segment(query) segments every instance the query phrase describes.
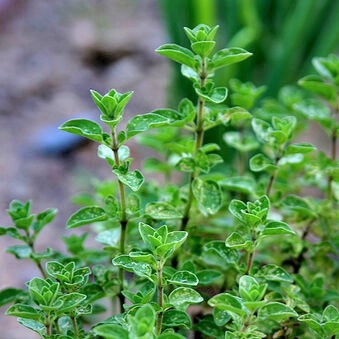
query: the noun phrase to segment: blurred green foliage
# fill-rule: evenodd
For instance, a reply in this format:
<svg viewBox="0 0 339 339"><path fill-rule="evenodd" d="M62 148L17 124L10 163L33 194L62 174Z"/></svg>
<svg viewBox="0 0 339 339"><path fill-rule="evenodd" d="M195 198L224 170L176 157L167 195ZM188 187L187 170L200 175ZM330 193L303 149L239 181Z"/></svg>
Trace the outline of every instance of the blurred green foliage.
<svg viewBox="0 0 339 339"><path fill-rule="evenodd" d="M253 57L240 65L237 64L220 72L217 78L217 85L225 85L232 78L249 81L259 84L265 84L268 88L264 96L275 96L280 88L284 85L295 82L299 78L311 70L311 59L315 56L325 56L330 53L337 52L339 48L339 1L331 0L172 0L160 0L160 6L162 10L165 24L171 41L187 47L188 42L182 29L183 25L190 28L200 23L211 25L220 24L219 45L230 47L236 46L255 52ZM172 75L171 88L169 101L170 105L175 105L182 96L195 97L189 81L181 78L179 65L173 65L174 71Z"/></svg>

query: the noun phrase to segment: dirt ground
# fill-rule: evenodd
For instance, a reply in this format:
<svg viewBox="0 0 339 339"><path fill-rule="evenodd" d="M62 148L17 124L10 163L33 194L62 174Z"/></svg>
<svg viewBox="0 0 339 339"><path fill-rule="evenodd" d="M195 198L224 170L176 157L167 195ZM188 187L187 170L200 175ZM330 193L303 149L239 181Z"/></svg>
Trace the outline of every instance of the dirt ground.
<svg viewBox="0 0 339 339"><path fill-rule="evenodd" d="M12 199L26 200L32 199L34 213L50 207L58 208L59 213L52 225L43 231L38 242L38 250L51 245L62 249L62 244L57 240L64 232L65 221L76 208L69 203L71 196L77 192L87 190L91 177L110 178L109 168L95 156L96 146L92 145L76 149L63 156L63 150L68 149L66 135L57 131L57 126L69 118L83 116L97 118L98 114L89 96L89 89L93 88L103 93L113 87L121 91L134 90L135 95L128 107L128 114L143 113L165 105L168 67L166 61L154 53L154 49L165 41L156 0L70 0L47 1L43 0L0 0L0 210L0 226L10 226L10 220L5 211ZM37 271L34 266L24 261L18 261L4 251L12 242L2 236L0 240L0 289L11 286L22 287ZM17 323L16 319L2 315L6 308L2 308L0 314L0 339L37 338ZM132 155L138 163L142 157L132 148Z"/></svg>

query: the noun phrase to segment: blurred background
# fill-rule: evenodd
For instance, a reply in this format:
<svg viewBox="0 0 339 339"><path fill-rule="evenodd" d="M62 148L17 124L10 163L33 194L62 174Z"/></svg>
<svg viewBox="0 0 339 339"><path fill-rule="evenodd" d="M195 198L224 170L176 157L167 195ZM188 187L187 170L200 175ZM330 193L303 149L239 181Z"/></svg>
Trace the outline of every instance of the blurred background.
<svg viewBox="0 0 339 339"><path fill-rule="evenodd" d="M59 213L52 227L46 227L38 241L38 250L52 245L62 250L62 243L55 240L64 233L65 221L76 208L69 203L72 194L90 189L92 179L110 177L109 169L95 156L96 145L87 144L56 129L66 119L81 117L99 119L89 95L90 88L105 92L112 88L122 91L133 90L135 94L128 108L128 115L144 113L159 107L176 106L179 99L185 96L192 96L190 85L180 76L178 68L153 52L161 44L169 41L187 45L182 26L194 27L197 23L220 24L219 47L243 47L255 55L239 66L228 68L218 76L218 82L225 84L230 78L237 77L245 81L252 81L257 85L268 85L266 96L276 96L281 85L293 83L303 75L311 71L312 56L324 56L339 49L339 1L333 0L157 0L0 0L0 225L11 226L5 210L12 199L33 200L33 212L39 212L49 207L59 208ZM35 268L24 261L17 261L3 250L11 242L6 238L0 237L0 289L10 286L22 287L36 272ZM2 316L6 308L2 308L0 316L0 339L34 338L13 318ZM132 155L140 165L144 156L132 146Z"/></svg>

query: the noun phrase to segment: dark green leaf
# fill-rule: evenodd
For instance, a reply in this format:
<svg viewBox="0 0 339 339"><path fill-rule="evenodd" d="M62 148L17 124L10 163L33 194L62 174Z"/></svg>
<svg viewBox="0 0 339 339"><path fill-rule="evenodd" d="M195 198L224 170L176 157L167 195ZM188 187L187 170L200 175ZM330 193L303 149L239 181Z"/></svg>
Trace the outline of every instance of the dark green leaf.
<svg viewBox="0 0 339 339"><path fill-rule="evenodd" d="M177 327L182 326L189 329L192 326L190 318L185 312L173 309L169 310L165 311L163 317L163 325L167 327Z"/></svg>
<svg viewBox="0 0 339 339"><path fill-rule="evenodd" d="M220 272L213 270L204 270L196 273L196 275L199 281L199 285L207 286L212 284L223 278L222 272L221 274Z"/></svg>
<svg viewBox="0 0 339 339"><path fill-rule="evenodd" d="M21 298L26 296L27 294L28 293L23 290L14 288L7 288L0 291L0 307L1 307L9 303L15 302L16 301Z"/></svg>

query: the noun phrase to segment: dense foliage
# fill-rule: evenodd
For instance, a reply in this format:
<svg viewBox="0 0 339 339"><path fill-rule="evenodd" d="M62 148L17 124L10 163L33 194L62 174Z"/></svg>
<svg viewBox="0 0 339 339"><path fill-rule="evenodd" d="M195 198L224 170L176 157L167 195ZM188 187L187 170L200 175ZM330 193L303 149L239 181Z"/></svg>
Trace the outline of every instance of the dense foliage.
<svg viewBox="0 0 339 339"><path fill-rule="evenodd" d="M227 87L216 87L213 80L216 70L249 58L252 54L241 48L226 48L213 53L217 28L201 25L193 29L184 28L192 49L173 44L165 44L155 51L181 64L182 75L191 81L198 99L196 104L184 98L176 109L160 109L133 117L121 128L125 108L133 92L120 93L113 89L104 95L91 91L92 98L101 113L102 126L92 120L80 119L67 121L60 128L98 143L98 157L106 161L116 179L98 184L94 194L79 195L74 199L82 207L68 219L66 226L71 229L92 224L102 249L94 250L85 246L87 233L63 238L69 253L61 253L51 249L39 254L34 245L39 232L54 219L57 210L51 209L32 215L30 202L13 201L8 210L14 225L0 228L0 235L8 235L22 243L6 249L20 259L33 259L41 273L41 277L35 277L27 283L27 290L9 288L0 292L0 305L12 303L6 314L18 317L18 322L45 338L169 339L186 338L193 333L197 338L331 338L339 333L338 295L337 234L339 186L336 150L339 74L339 58L334 55L324 58L316 58L313 63L317 73L301 79L299 85L304 89L288 87L281 90L279 100L266 100L259 107L254 108L265 88L234 80ZM308 126L309 120L318 123L328 135L331 155L318 151L316 145L294 141L299 132ZM144 171L153 173L147 182L139 170L133 169L128 142L134 138L144 146L153 148L160 156L144 160ZM223 163L219 144L204 142L204 133L217 126L224 126L223 144L236 151L233 163ZM99 316L104 311L112 312L110 317Z"/></svg>

